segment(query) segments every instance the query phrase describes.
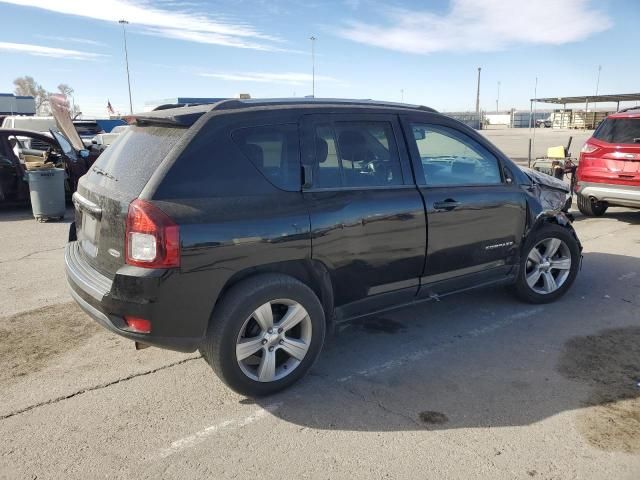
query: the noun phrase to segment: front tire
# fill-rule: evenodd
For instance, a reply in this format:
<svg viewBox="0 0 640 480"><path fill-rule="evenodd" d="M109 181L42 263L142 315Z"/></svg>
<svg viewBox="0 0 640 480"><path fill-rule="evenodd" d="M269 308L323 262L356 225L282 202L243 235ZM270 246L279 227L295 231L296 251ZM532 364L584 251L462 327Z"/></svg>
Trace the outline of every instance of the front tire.
<svg viewBox="0 0 640 480"><path fill-rule="evenodd" d="M581 255L578 241L567 228L554 224L549 224L544 226L530 236L525 243L517 279L515 285L515 292L520 299L529 303L540 304L553 302L566 293L574 281L581 261Z"/></svg>
<svg viewBox="0 0 640 480"><path fill-rule="evenodd" d="M275 274L263 274L242 281L232 287L224 296L214 310L204 343L200 348L202 355L223 382L238 393L251 397L270 395L290 386L306 374L318 357L323 345L326 327L322 305L313 291L303 283L291 277Z"/></svg>
<svg viewBox="0 0 640 480"><path fill-rule="evenodd" d="M588 197L578 194L577 199L578 208L581 213L586 216L593 217L603 216L609 206L604 202L599 201L595 201Z"/></svg>

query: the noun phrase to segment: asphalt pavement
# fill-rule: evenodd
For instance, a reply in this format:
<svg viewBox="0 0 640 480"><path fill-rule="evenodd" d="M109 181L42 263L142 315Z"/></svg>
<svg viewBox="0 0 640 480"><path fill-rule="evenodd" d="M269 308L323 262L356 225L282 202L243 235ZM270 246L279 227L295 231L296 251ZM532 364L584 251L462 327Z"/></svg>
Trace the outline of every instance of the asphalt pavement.
<svg viewBox="0 0 640 480"><path fill-rule="evenodd" d="M0 211L0 292L0 364L0 478L265 478L360 479L387 478L477 478L640 479L640 216L640 212L612 207L603 218L586 219L577 212L575 226L584 246L584 264L572 289L557 303L541 306L519 303L503 288L484 289L358 321L342 329L327 346L308 377L286 392L256 402L228 391L197 354L185 355L151 348L135 352L133 344L98 327L73 304L65 286L62 257L68 226L64 223L37 224L25 208Z"/></svg>

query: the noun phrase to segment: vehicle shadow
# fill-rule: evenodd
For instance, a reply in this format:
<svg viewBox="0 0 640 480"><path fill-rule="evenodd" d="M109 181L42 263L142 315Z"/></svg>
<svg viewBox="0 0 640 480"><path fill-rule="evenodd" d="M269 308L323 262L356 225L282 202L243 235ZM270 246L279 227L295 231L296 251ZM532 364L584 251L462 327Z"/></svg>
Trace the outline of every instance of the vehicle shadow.
<svg viewBox="0 0 640 480"><path fill-rule="evenodd" d="M640 224L640 210L625 210L621 211L615 211L609 210L601 217L596 218L610 219L614 219L620 222L626 223L630 225L636 225ZM571 212L574 216L575 222L587 221L588 220L593 220L593 217L589 217L585 216L576 210Z"/></svg>
<svg viewBox="0 0 640 480"><path fill-rule="evenodd" d="M609 415L625 400L636 402L617 416L612 432L592 432L593 439L609 438L626 446L640 411L640 389L636 385L640 371L640 329L638 313L640 302L640 258L598 253L588 253L576 282L564 298L554 304L535 306L519 303L502 288L479 290L355 322L344 328L325 350L308 377L289 390L256 402L266 407L280 401L283 405L272 414L288 422L317 429L371 431L422 430L528 425L563 412L597 405L607 410L603 415ZM596 419L586 429L599 425L612 425ZM640 451L640 437L633 446Z"/></svg>

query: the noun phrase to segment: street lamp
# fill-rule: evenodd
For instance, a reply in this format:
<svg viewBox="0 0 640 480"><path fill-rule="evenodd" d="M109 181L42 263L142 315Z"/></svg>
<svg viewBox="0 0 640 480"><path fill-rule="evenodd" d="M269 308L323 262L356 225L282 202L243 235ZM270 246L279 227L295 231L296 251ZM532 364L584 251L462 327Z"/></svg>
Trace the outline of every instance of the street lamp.
<svg viewBox="0 0 640 480"><path fill-rule="evenodd" d="M128 59L128 55L126 35L126 30L125 26L129 24L128 20L122 19L118 23L122 25L124 46L125 58L127 76L128 88L130 108L130 114L133 115L132 102L130 78Z"/></svg>
<svg viewBox="0 0 640 480"><path fill-rule="evenodd" d="M312 97L315 98L315 43L316 39L315 35L310 37L311 42L312 64Z"/></svg>
<svg viewBox="0 0 640 480"><path fill-rule="evenodd" d="M476 107L476 113L479 117L480 111L480 85L481 71L481 67L478 67L477 86Z"/></svg>
<svg viewBox="0 0 640 480"><path fill-rule="evenodd" d="M500 112L499 111L499 106L500 88L500 81L498 81L497 84L497 90L496 107L496 113Z"/></svg>

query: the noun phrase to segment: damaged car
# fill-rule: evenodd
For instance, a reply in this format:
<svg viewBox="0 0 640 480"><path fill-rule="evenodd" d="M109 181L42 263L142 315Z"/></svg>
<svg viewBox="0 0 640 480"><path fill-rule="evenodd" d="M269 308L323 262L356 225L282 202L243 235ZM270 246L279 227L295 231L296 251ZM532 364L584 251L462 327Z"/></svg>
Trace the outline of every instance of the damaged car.
<svg viewBox="0 0 640 480"><path fill-rule="evenodd" d="M76 190L79 179L85 174L101 153L101 149L86 148L71 120L67 106L64 101L52 99L51 104L57 128L50 128L48 132L43 132L14 128L0 128L0 203L21 203L29 201L29 192L27 171L33 168L41 168L47 164L65 169L65 189L69 197ZM33 125L37 124L38 117L34 117Z"/></svg>
<svg viewBox="0 0 640 480"><path fill-rule="evenodd" d="M557 300L569 290L580 268L582 247L565 211L566 190L542 176L524 171L476 131L427 107L358 100L312 99L232 100L206 105L142 113L131 117L132 124L81 179L73 198L77 215L65 251L66 272L72 296L85 312L104 327L135 342L137 347L154 346L186 352L199 350L218 376L233 389L248 396L267 395L288 387L305 375L318 357L326 336L341 322L439 298L476 287L509 285L520 299L536 304Z"/></svg>
<svg viewBox="0 0 640 480"><path fill-rule="evenodd" d="M75 150L65 135L58 131L52 129L49 135L34 131L13 129L0 129L0 203L21 203L29 201L29 189L27 177L27 171L33 168L42 168L46 163L65 170L65 189L69 196L74 192L80 177L85 174L89 167L96 157L87 151Z"/></svg>
<svg viewBox="0 0 640 480"><path fill-rule="evenodd" d="M557 178L542 172L526 167L520 167L529 178L532 184L531 188L533 193L539 200L541 205L545 211L556 211L561 210L567 214L572 204L572 194L570 185Z"/></svg>

